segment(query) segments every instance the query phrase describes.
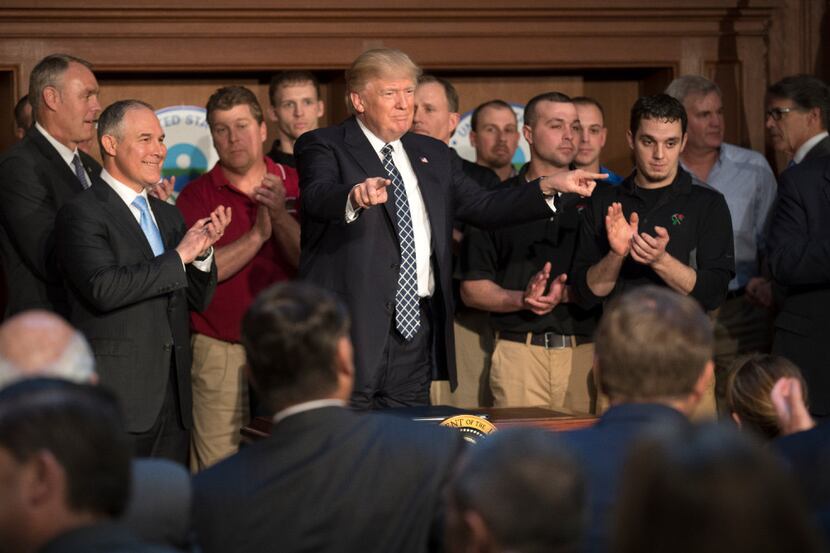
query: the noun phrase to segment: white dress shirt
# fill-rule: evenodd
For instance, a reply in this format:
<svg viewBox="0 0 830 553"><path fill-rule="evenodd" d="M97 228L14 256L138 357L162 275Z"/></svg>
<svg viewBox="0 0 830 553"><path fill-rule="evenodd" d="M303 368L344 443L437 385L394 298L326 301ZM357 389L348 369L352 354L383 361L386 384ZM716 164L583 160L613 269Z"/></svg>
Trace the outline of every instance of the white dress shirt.
<svg viewBox="0 0 830 553"><path fill-rule="evenodd" d="M392 158L403 180L404 187L407 195L412 222L415 246L418 293L419 297L430 297L434 291L434 277L430 261L431 257L431 226L418 182L410 161L400 140L390 142L393 149ZM382 164L384 156L381 152L386 143L375 135L357 118L358 125L372 146ZM359 211L347 200L346 213L346 222L350 223L359 217ZM385 174L376 176L386 178Z"/></svg>
<svg viewBox="0 0 830 553"><path fill-rule="evenodd" d="M102 180L108 184L127 206L140 226L141 212L133 203L138 196L143 196L149 208L149 198L145 188L139 193L134 190L114 177L105 169L103 169L100 176ZM211 247L208 257L203 260L193 260L192 265L199 270L205 272L210 271L213 258L213 248ZM153 211L151 207L148 210L153 221L157 228L159 228Z"/></svg>
<svg viewBox="0 0 830 553"><path fill-rule="evenodd" d="M75 173L75 168L72 162L75 156L78 155L78 149L71 150L48 133L39 123L35 122L35 127L47 140L56 150L71 170L74 175ZM87 178L91 177L87 173ZM86 174L86 170L84 167L84 171ZM88 182L92 182L90 178Z"/></svg>
<svg viewBox="0 0 830 553"><path fill-rule="evenodd" d="M800 163L813 147L824 139L828 136L828 132L824 131L812 137L805 142L796 152L793 157L793 163Z"/></svg>
<svg viewBox="0 0 830 553"><path fill-rule="evenodd" d="M278 423L286 418L300 413L331 406L335 406L345 408L347 404L343 401L338 399L320 399L299 403L277 412L274 416L272 420L274 424Z"/></svg>

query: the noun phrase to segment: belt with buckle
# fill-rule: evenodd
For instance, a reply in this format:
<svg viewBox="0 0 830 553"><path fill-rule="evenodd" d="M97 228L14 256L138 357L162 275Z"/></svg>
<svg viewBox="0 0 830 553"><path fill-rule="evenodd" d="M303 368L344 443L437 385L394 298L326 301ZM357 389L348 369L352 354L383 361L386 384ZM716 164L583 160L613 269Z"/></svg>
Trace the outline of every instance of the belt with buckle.
<svg viewBox="0 0 830 553"><path fill-rule="evenodd" d="M592 342L592 338L584 336L570 335L564 335L552 332L540 333L532 333L505 331L499 331L497 337L498 339L544 347L547 349L561 349L569 347L573 347Z"/></svg>

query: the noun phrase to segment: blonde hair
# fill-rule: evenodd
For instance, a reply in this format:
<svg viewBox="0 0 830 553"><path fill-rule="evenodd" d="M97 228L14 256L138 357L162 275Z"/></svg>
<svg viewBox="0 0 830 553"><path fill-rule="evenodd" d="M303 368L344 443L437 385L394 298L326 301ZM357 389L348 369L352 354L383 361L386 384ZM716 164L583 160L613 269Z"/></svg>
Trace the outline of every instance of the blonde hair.
<svg viewBox="0 0 830 553"><path fill-rule="evenodd" d="M380 48L366 51L356 58L345 74L346 88L346 95L345 99L347 107L352 114L357 113L350 97L350 93L363 91L370 80L376 78L404 73L408 73L415 85L423 71L415 64L407 54L400 50L391 48Z"/></svg>

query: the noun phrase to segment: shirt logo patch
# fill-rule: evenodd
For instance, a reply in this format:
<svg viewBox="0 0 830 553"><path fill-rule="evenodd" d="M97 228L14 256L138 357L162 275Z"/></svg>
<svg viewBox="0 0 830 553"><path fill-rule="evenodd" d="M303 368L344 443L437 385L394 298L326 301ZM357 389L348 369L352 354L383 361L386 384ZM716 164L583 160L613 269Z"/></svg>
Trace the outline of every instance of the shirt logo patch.
<svg viewBox="0 0 830 553"><path fill-rule="evenodd" d="M682 213L676 213L671 216L672 225L675 226L679 225L683 222L685 217Z"/></svg>

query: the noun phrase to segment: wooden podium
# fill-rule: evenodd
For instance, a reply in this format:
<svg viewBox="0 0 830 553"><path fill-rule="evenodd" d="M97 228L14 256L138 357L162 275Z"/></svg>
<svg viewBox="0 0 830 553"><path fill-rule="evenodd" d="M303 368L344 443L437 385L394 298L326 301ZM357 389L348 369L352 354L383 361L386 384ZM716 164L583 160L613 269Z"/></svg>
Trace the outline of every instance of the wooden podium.
<svg viewBox="0 0 830 553"><path fill-rule="evenodd" d="M530 426L539 427L553 431L568 431L587 427L593 425L598 418L585 414L569 414L539 407L491 408L479 408L467 410L447 407L445 413L441 413L443 406L427 408L422 415L416 411L411 411L413 420L436 424L445 418L461 414L469 414L483 416L500 429L522 426ZM249 443L258 441L270 435L272 423L270 417L255 417L250 424L242 428L241 432L243 442ZM398 411L399 416L405 416L402 410L389 410Z"/></svg>

